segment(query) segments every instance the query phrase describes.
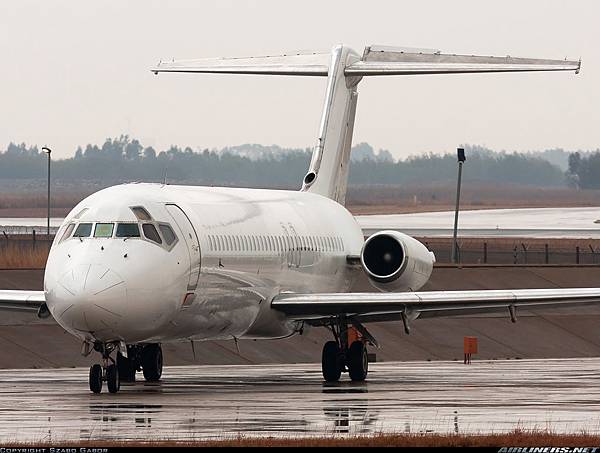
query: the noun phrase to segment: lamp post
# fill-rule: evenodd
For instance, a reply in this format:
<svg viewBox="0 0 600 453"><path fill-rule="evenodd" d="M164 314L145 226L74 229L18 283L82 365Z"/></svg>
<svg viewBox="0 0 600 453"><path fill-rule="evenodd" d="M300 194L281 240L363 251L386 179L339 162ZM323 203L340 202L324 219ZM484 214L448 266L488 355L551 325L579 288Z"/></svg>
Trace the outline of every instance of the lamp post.
<svg viewBox="0 0 600 453"><path fill-rule="evenodd" d="M462 166L466 159L464 149L462 148L457 148L458 170L456 201L453 235L451 257L453 263L458 263L457 248L457 234L458 220L460 197L461 184L462 170Z"/></svg>
<svg viewBox="0 0 600 453"><path fill-rule="evenodd" d="M51 177L50 179L51 173L51 152L52 152L50 148L43 146L42 151L48 155L47 164L47 239L51 238L50 237L50 183Z"/></svg>

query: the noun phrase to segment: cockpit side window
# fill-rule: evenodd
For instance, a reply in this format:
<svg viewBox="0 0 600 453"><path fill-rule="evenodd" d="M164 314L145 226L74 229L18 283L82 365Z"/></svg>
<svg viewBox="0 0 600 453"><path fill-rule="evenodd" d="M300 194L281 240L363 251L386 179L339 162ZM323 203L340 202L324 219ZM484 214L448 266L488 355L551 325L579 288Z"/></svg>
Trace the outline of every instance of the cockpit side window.
<svg viewBox="0 0 600 453"><path fill-rule="evenodd" d="M96 223L95 229L94 232L94 237L99 238L108 238L112 237L114 227L114 223Z"/></svg>
<svg viewBox="0 0 600 453"><path fill-rule="evenodd" d="M92 229L92 223L81 223L79 224L78 224L74 234L73 237L77 237L81 238L90 236Z"/></svg>
<svg viewBox="0 0 600 453"><path fill-rule="evenodd" d="M75 225L75 223L70 223L66 228L59 242L63 242L66 239L70 237L74 229Z"/></svg>
<svg viewBox="0 0 600 453"><path fill-rule="evenodd" d="M154 242L158 244L162 244L162 240L158 232L153 224L149 223L145 223L142 225L142 229L145 237L149 240Z"/></svg>
<svg viewBox="0 0 600 453"><path fill-rule="evenodd" d="M159 228L165 241L167 245L167 246L171 246L177 239L177 238L174 232L170 226L166 224L159 224Z"/></svg>
<svg viewBox="0 0 600 453"><path fill-rule="evenodd" d="M137 223L118 223L115 236L118 238L140 238L140 232L139 227Z"/></svg>

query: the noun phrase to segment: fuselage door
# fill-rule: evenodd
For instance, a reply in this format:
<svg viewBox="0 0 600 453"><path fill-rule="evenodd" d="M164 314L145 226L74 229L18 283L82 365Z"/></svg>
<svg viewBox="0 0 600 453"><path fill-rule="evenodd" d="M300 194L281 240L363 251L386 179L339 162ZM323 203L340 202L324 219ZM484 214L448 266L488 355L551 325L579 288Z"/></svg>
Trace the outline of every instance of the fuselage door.
<svg viewBox="0 0 600 453"><path fill-rule="evenodd" d="M197 286L200 272L201 258L199 242L195 228L187 215L178 205L171 203L166 204L166 208L179 229L187 248L189 254L190 264L188 290L194 290Z"/></svg>

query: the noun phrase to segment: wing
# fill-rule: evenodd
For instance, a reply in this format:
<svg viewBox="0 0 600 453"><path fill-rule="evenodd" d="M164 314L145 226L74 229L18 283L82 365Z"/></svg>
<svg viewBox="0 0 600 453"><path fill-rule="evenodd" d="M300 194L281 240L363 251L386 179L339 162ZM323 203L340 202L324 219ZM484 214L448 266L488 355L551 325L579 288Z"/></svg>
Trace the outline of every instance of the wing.
<svg viewBox="0 0 600 453"><path fill-rule="evenodd" d="M516 306L530 308L543 307L577 306L593 304L600 304L600 288L560 288L554 289L477 290L461 291L441 291L397 293L335 293L313 294L280 294L273 299L271 307L282 312L291 319L308 321L313 324L323 323L335 316L345 315L356 321L363 322L388 321L402 319L415 319L419 317L446 316L506 310L514 319Z"/></svg>
<svg viewBox="0 0 600 453"><path fill-rule="evenodd" d="M0 290L0 310L26 311L37 312L39 317L46 317L47 309L45 303L45 296L43 291L11 290Z"/></svg>

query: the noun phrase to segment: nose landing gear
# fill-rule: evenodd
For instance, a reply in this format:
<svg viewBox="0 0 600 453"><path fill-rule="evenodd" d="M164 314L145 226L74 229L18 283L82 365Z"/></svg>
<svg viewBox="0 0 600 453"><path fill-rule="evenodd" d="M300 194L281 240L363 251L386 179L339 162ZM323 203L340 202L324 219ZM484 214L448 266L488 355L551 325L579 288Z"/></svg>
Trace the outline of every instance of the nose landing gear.
<svg viewBox="0 0 600 453"><path fill-rule="evenodd" d="M159 381L162 375L163 365L163 358L161 344L131 345L127 346L127 357L119 349L116 353L116 360L111 357L111 353L119 348L117 343L95 343L94 349L102 354L103 360L103 365L96 364L91 367L89 374L89 388L94 393L100 393L102 390L103 382L106 382L110 393L115 393L119 391L121 382L135 382L136 378L136 372L143 371L145 380L149 382L155 382Z"/></svg>
<svg viewBox="0 0 600 453"><path fill-rule="evenodd" d="M368 358L366 345L366 341L374 342L374 338L369 334L363 326L360 326L361 336L354 338L349 334L348 321L343 315L331 321L328 327L333 333L335 340L325 343L322 355L322 371L325 381L330 382L335 382L339 381L342 372L347 371L352 381L364 381L368 373Z"/></svg>
<svg viewBox="0 0 600 453"><path fill-rule="evenodd" d="M89 388L94 393L100 393L102 390L103 382L106 381L108 389L110 393L117 393L120 388L120 382L118 368L114 359L109 355L116 349L116 345L113 343L104 344L100 343L96 343L93 348L102 354L103 364L95 364L91 366L89 373Z"/></svg>

